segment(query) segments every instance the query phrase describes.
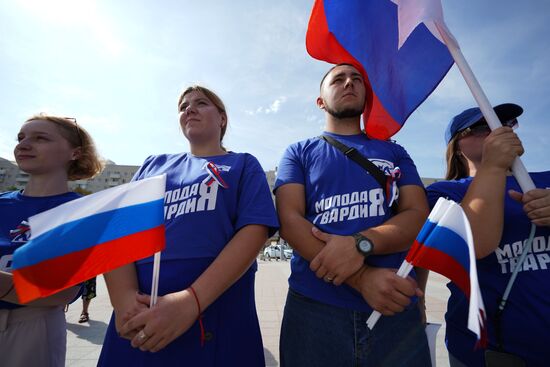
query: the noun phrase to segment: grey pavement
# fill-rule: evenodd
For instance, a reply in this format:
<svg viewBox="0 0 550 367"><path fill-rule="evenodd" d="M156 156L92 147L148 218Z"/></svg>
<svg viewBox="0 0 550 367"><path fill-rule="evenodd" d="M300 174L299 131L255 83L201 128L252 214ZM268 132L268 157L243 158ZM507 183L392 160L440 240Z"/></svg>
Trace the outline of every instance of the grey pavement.
<svg viewBox="0 0 550 367"><path fill-rule="evenodd" d="M280 327L287 290L287 280L290 273L290 266L288 261L268 261L258 260L259 266L256 279L256 300L263 340L267 366L279 366L279 337ZM98 277L97 288L97 297L91 302L89 310L90 318L89 323L79 324L78 321L82 305L80 299L73 303L66 314L68 331L67 350L67 366L96 366L103 341L103 337L111 315L111 308L103 277ZM444 324L444 314L449 293L445 286L446 278L431 272L428 283L426 304L428 312L428 321ZM436 358L438 367L449 367L447 353L444 344L444 325L442 325L437 337L437 351Z"/></svg>

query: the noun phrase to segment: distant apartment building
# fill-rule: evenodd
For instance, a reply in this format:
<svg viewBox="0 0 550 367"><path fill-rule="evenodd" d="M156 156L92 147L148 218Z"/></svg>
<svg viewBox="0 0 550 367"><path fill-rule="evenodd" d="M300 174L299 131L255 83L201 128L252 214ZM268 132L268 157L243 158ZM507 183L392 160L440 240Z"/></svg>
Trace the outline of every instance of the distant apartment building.
<svg viewBox="0 0 550 367"><path fill-rule="evenodd" d="M0 157L0 192L6 191L10 188L18 187L17 182L21 182L23 187L28 180L28 175L27 175L20 171L15 163Z"/></svg>
<svg viewBox="0 0 550 367"><path fill-rule="evenodd" d="M270 170L265 172L267 180L271 193L273 200L275 200L273 192L273 190L276 178L276 170Z"/></svg>
<svg viewBox="0 0 550 367"><path fill-rule="evenodd" d="M132 178L139 168L141 166L127 165L118 165L111 161L107 161L107 163L101 174L91 179L74 181L70 183L70 189L79 188L94 193L106 189L130 182Z"/></svg>
<svg viewBox="0 0 550 367"><path fill-rule="evenodd" d="M71 190L78 188L93 193L129 182L140 166L126 165L118 165L111 161L107 161L105 168L101 174L92 179L72 181L68 183ZM23 171L19 170L15 162L0 158L0 192L11 190L18 190L23 189L29 179L29 175Z"/></svg>

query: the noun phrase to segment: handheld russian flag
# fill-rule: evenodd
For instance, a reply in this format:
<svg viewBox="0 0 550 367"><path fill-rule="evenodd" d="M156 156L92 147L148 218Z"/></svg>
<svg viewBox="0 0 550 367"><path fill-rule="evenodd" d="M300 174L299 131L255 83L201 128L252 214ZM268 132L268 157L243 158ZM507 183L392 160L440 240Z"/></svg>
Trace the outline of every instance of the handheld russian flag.
<svg viewBox="0 0 550 367"><path fill-rule="evenodd" d="M165 245L164 218L163 206L166 176L162 175L125 184L74 200L29 218L31 233L30 241L15 251L13 258L13 278L19 300L24 303L53 294L82 282L95 276L151 255L162 250Z"/></svg>
<svg viewBox="0 0 550 367"><path fill-rule="evenodd" d="M315 0L306 35L306 47L309 54L314 58L335 64L346 63L354 65L363 75L367 88L367 101L363 117L366 132L369 137L385 140L397 133L408 118L416 109L434 90L452 66L453 60L446 46L442 41L435 24L443 24L443 14L440 0Z"/></svg>
<svg viewBox="0 0 550 367"><path fill-rule="evenodd" d="M434 271L447 277L459 287L469 299L468 329L476 334L479 346L485 346L487 342L485 309L478 282L475 252L471 230L468 220L461 206L450 200L439 198L431 213L406 257L406 261L413 265Z"/></svg>
<svg viewBox="0 0 550 367"><path fill-rule="evenodd" d="M405 260L397 272L399 276L406 277L414 266L422 267L436 272L445 276L455 283L465 294L469 299L469 305L468 328L477 335L478 345L485 346L487 342L486 323L486 314L478 282L475 253L472 234L468 220L460 205L450 200L440 198L435 205L408 253ZM381 315L374 310L367 322L371 329Z"/></svg>

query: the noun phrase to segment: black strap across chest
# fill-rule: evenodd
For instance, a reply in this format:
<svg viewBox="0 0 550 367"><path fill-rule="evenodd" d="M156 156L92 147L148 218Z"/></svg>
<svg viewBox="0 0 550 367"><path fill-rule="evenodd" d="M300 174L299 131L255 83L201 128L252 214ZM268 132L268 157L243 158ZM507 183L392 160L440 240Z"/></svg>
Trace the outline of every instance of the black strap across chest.
<svg viewBox="0 0 550 367"><path fill-rule="evenodd" d="M321 135L320 138L324 140L342 152L345 156L349 158L359 165L373 176L385 192L387 183L387 176L374 164L369 160L362 155L354 148L346 145L335 139L330 136L325 135Z"/></svg>

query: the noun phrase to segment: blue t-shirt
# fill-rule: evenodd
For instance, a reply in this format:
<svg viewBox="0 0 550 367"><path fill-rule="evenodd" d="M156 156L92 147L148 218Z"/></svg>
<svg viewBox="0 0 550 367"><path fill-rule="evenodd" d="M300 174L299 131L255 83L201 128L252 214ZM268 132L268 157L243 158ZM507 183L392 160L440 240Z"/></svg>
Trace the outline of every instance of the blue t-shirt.
<svg viewBox="0 0 550 367"><path fill-rule="evenodd" d="M79 194L72 192L51 196L41 197L25 196L19 191L0 193L0 270L7 272L11 272L11 264L14 251L28 241L30 236L30 229L28 223L28 218L32 216L60 205L64 203L79 198ZM11 309L23 306L7 302L0 301L0 309Z"/></svg>
<svg viewBox="0 0 550 367"><path fill-rule="evenodd" d="M341 235L350 235L366 229L380 225L390 218L392 214L386 202L383 189L367 171L324 140L316 137L293 144L288 147L283 156L279 166L274 190L283 185L293 183L304 185L306 205L305 218L324 232ZM340 307L367 312L372 310L359 293L347 285L336 287L316 277L309 267L309 262L304 259L295 251L291 263L290 287L299 293L318 301ZM346 136L324 132L346 145L354 148L385 172L389 172L399 168L402 174L396 186L415 185L422 186L416 167L404 148L390 141L371 140L364 134ZM370 256L367 263L372 266L398 268L406 255L406 252L387 255Z"/></svg>
<svg viewBox="0 0 550 367"><path fill-rule="evenodd" d="M161 256L159 295L180 291L190 286L209 266L238 231L245 226L254 224L268 226L270 237L279 227L272 198L264 172L256 159L251 154L230 152L224 155L202 158L187 153L177 154L166 154L148 157L133 179L137 180L165 173L167 177L164 205L166 236L166 247ZM98 366L109 366L127 364L136 366L147 365L187 365L216 366L220 364L231 366L264 365L263 348L254 297L254 283L256 267L255 263L203 313L204 328L213 338L200 347L199 340L200 331L197 323L158 353L145 353L131 347L128 341L117 336L113 319L109 323ZM136 266L140 290L145 293L151 293L152 257L137 262ZM205 167L209 162L214 164L219 174L213 180L211 171Z"/></svg>
<svg viewBox="0 0 550 367"><path fill-rule="evenodd" d="M166 154L148 157L133 179L137 180L165 173L167 174L164 208L166 235L166 247L162 254L162 260L184 259L209 257L215 258L239 229L250 224L257 224L269 227L269 236L273 235L278 228L278 223L272 199L264 172L255 157L249 154L228 152L228 154L206 158L196 157L188 153L178 154ZM211 175L205 166L209 161L214 164L227 188L222 187L217 181L211 179ZM140 264L152 262L153 256L137 262Z"/></svg>
<svg viewBox="0 0 550 367"><path fill-rule="evenodd" d="M550 360L550 350L547 345L550 335L550 265L550 227L537 227L532 246L532 253L528 254L514 283L501 321L504 351L520 356L525 360L528 366L546 366ZM506 182L506 192L504 200L504 226L501 242L495 252L477 261L478 279L487 315L489 343L488 349L496 350L495 324L494 319L499 301L503 294L517 261L521 255L521 250L530 233L531 224L521 205L509 197L507 191L511 189L522 192L516 180L510 176ZM476 336L467 329L468 299L451 281L448 286L451 292L446 313L446 334L447 346L450 352L468 366L485 366L483 350L474 351ZM432 207L440 196L461 202L474 178L469 177L461 180L436 182L428 187L428 200ZM550 188L550 171L530 174L537 188Z"/></svg>

